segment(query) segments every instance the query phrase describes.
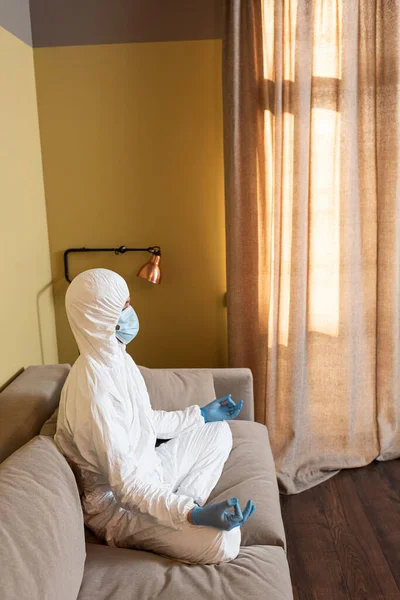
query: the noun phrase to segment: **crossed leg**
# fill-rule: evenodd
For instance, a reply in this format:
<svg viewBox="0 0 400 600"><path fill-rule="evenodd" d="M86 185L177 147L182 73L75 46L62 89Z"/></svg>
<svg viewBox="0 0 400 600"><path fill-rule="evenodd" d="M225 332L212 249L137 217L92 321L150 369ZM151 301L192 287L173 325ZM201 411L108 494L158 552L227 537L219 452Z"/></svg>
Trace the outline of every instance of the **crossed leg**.
<svg viewBox="0 0 400 600"><path fill-rule="evenodd" d="M228 424L224 422L208 423L208 424L182 434L160 446L157 451L161 459L164 475L164 483L168 483L175 493L190 496L201 506L205 503L219 479L232 447L232 435ZM229 531L221 531L214 528L196 526L187 521L179 531L160 525L152 525L135 532L134 537L134 545L139 548L152 551L190 563L211 564L233 560L238 554L240 549L241 533L239 527Z"/></svg>
<svg viewBox="0 0 400 600"><path fill-rule="evenodd" d="M172 489L175 493L192 497L200 506L204 504L220 478L225 463L232 449L232 435L229 425L225 422L207 423L193 430L178 436L159 447L157 452L161 459L164 475L164 482L172 485Z"/></svg>

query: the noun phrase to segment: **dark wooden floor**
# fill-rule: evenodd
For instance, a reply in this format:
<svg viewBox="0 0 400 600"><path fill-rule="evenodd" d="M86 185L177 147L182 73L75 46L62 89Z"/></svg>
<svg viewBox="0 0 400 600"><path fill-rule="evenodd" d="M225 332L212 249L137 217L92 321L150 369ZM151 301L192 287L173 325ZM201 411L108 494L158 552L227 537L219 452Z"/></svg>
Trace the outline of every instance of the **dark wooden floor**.
<svg viewBox="0 0 400 600"><path fill-rule="evenodd" d="M281 497L282 510L288 545L288 555L295 600L400 600L400 460L383 463L377 463L358 469L344 470L323 484L298 495Z"/></svg>

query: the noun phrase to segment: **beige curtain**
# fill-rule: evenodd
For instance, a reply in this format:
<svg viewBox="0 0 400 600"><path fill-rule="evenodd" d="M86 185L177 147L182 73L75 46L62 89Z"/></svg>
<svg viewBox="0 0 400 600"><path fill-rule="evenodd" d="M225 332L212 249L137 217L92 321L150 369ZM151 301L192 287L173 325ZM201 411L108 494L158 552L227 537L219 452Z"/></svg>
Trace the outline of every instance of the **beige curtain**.
<svg viewBox="0 0 400 600"><path fill-rule="evenodd" d="M282 492L297 493L324 480L342 468L364 466L375 459L384 460L400 457L400 1L390 0L227 0L224 48L224 81L229 349L231 366L249 366L255 377L256 419L268 426Z"/></svg>

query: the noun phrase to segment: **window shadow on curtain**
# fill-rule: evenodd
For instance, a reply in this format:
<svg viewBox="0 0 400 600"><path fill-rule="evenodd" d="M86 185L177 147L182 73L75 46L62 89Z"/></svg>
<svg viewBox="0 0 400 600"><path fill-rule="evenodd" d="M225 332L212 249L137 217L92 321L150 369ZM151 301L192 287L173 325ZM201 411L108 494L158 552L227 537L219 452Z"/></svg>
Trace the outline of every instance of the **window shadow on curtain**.
<svg viewBox="0 0 400 600"><path fill-rule="evenodd" d="M394 1L290 0L283 2L248 0L228 0L226 10L226 33L224 43L224 87L229 344L230 366L250 366L255 379L256 419L268 426L282 492L297 493L322 481L342 468L363 466L376 458L384 460L400 456L400 71L400 7Z"/></svg>

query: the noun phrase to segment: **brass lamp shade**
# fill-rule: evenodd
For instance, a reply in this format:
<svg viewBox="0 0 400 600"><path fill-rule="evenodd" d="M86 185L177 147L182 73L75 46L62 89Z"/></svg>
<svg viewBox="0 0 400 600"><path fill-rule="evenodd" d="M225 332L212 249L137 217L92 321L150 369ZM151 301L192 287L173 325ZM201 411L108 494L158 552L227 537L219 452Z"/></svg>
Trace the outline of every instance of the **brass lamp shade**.
<svg viewBox="0 0 400 600"><path fill-rule="evenodd" d="M154 284L159 284L161 280L160 260L161 256L154 253L150 261L143 265L137 274L137 276L142 278Z"/></svg>

